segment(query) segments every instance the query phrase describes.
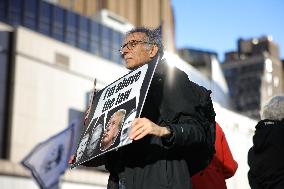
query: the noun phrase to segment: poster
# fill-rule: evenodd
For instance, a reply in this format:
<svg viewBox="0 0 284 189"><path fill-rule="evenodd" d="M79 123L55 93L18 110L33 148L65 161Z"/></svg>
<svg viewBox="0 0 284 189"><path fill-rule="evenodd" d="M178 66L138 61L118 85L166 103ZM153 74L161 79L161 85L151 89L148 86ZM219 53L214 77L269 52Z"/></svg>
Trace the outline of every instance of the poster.
<svg viewBox="0 0 284 189"><path fill-rule="evenodd" d="M158 56L149 63L135 69L96 93L93 98L90 113L82 130L80 141L77 148L76 155L76 162L70 166L74 168L83 163L91 160L99 166L104 154L129 144L133 141L128 136L132 122L136 117L140 117L150 84L157 64L159 60Z"/></svg>

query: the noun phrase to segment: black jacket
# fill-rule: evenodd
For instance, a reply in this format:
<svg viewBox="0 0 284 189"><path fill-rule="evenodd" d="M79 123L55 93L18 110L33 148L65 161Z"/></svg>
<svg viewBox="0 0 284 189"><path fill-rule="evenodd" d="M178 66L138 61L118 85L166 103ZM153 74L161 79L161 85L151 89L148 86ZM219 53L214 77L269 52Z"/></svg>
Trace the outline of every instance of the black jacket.
<svg viewBox="0 0 284 189"><path fill-rule="evenodd" d="M262 120L256 125L256 129L255 134L253 137L253 144L252 148L248 151L248 163L250 168L248 174L249 183L252 189L283 189L284 187L284 132L284 120L280 121L270 120Z"/></svg>
<svg viewBox="0 0 284 189"><path fill-rule="evenodd" d="M207 136L210 129L208 125L202 124L208 120L204 118L204 107L211 109L205 111L211 112L211 119L214 119L215 114L213 108L210 96L211 92L189 80L187 75L182 71L176 68L169 68L164 61L158 64L157 69L153 78L147 97L141 116L147 118L161 126L168 126L173 132L173 137L167 139L154 136L147 136L140 140L134 142L109 156L109 160L106 166L108 170L112 173L110 181L117 182L114 175L119 175L119 179L123 179L127 189L162 189L166 188L173 189L191 189L190 175L189 168L196 165L189 165L190 156L195 156L195 150L199 148L207 150Z"/></svg>
<svg viewBox="0 0 284 189"><path fill-rule="evenodd" d="M163 138L149 135L133 143L108 154L106 166L110 173L108 189L118 189L118 180L122 181L128 189L191 189L190 171L200 167L204 168L207 164L202 165L198 163L196 164L191 163L192 160L198 160L208 152L208 135L211 135L210 125L206 124L209 119L214 120L215 115L210 95L211 92L189 80L187 75L182 71L176 68L169 68L164 61L158 64L150 86L141 116L149 119L160 126L168 126L172 131L173 135L169 138ZM211 129L215 130L215 123Z"/></svg>

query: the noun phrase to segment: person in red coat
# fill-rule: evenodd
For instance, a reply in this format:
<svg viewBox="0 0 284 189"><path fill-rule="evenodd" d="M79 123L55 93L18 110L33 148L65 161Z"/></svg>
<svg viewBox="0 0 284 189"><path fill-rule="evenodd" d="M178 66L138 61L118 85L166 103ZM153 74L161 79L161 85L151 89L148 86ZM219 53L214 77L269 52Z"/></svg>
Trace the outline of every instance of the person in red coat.
<svg viewBox="0 0 284 189"><path fill-rule="evenodd" d="M227 189L226 183L225 180L233 176L237 170L238 166L237 162L234 160L227 142L226 139L225 135L221 127L216 122L216 133L215 148L216 152L210 164L203 170L197 173L191 177L192 181L192 188L195 189L210 189L213 187L217 189Z"/></svg>

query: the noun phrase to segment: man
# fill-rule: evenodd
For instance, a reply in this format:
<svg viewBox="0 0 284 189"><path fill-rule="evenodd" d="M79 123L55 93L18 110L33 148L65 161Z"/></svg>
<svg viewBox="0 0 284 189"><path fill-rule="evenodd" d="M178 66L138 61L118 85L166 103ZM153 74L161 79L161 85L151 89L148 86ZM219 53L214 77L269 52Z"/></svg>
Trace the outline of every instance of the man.
<svg viewBox="0 0 284 189"><path fill-rule="evenodd" d="M101 144L101 150L105 150L107 149L114 143L117 136L124 120L125 115L126 111L122 109L117 111L116 111L110 118L105 131L103 134Z"/></svg>
<svg viewBox="0 0 284 189"><path fill-rule="evenodd" d="M128 144L132 141L128 136L130 131L131 125L133 121L135 118L137 112L136 109L132 109L129 113L125 119L121 132L120 141L119 145L122 146Z"/></svg>
<svg viewBox="0 0 284 189"><path fill-rule="evenodd" d="M87 144L89 137L89 133L87 133L82 139L79 145L77 152L76 157L78 160L82 158L80 157L82 157L85 150L87 146Z"/></svg>
<svg viewBox="0 0 284 189"><path fill-rule="evenodd" d="M132 144L124 146L117 151L113 151L107 154L105 166L110 173L108 185L108 189L187 189L191 189L190 172L192 168L198 170L207 166L209 162L202 165L192 163L192 156L195 159L201 159L208 155L208 151L212 152L212 149L208 147L208 142L212 142L211 133L210 128L215 129L215 122L213 127L208 123L215 120L215 115L209 91L190 81L185 73L175 68L170 71L166 63L161 61L158 65L152 80L140 118L136 118L132 123L129 137L133 140ZM125 61L126 67L131 70L148 63L156 58L163 56L163 47L159 33L155 30L151 30L144 28L137 28L127 33L125 40L121 48L121 54ZM202 151L201 156L197 155L197 151ZM92 162L88 162L88 166L92 166ZM169 70L172 77L168 77Z"/></svg>
<svg viewBox="0 0 284 189"><path fill-rule="evenodd" d="M89 156L90 157L97 146L102 132L103 130L103 126L100 122L98 125L93 128L93 132L89 143L87 147L87 156Z"/></svg>

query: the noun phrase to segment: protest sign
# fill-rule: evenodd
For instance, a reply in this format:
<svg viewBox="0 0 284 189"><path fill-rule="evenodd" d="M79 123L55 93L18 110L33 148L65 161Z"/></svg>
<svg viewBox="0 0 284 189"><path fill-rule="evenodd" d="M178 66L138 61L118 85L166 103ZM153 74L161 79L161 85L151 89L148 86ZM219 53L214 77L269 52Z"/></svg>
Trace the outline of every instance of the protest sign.
<svg viewBox="0 0 284 189"><path fill-rule="evenodd" d="M141 114L150 84L157 64L159 60L159 56L149 63L135 69L96 93L93 97L92 103L88 118L86 120L81 136L80 142L79 142L76 154L76 162L70 166L73 168L92 159L92 161L101 160L104 154L128 144L132 142L128 135L132 121ZM97 161L97 165L104 164Z"/></svg>

